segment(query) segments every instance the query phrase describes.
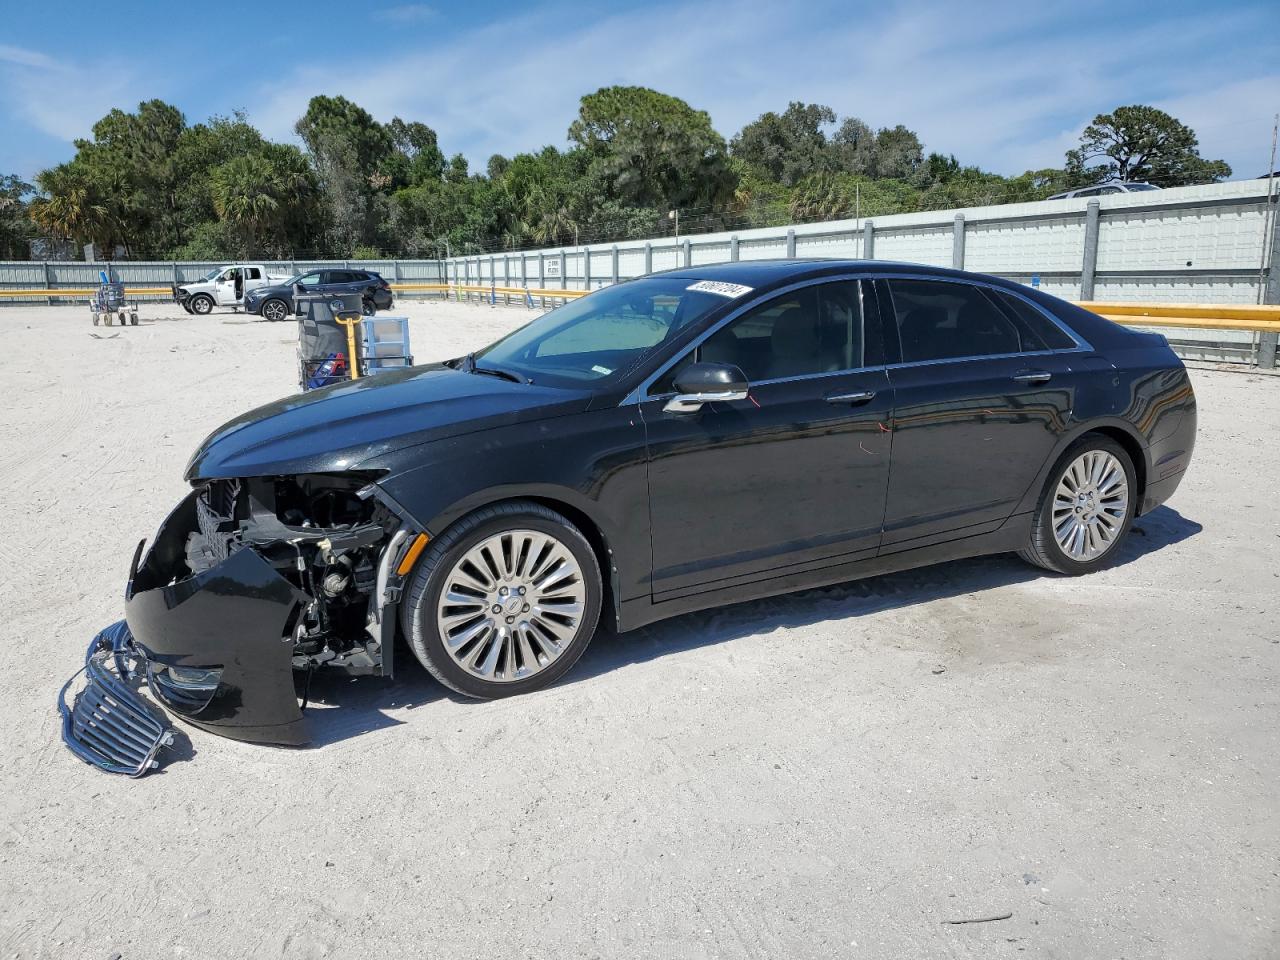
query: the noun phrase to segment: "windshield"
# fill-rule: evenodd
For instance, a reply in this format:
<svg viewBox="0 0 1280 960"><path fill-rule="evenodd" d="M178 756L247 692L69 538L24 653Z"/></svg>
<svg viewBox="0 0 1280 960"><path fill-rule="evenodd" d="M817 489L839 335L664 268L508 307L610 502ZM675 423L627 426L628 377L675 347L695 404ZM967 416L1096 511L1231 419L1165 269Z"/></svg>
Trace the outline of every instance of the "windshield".
<svg viewBox="0 0 1280 960"><path fill-rule="evenodd" d="M1129 192L1134 192L1143 191L1158 190L1160 187L1146 183L1128 183L1126 186Z"/></svg>
<svg viewBox="0 0 1280 960"><path fill-rule="evenodd" d="M220 274L223 268L221 267L216 267L211 270L200 278L204 281L212 281Z"/></svg>
<svg viewBox="0 0 1280 960"><path fill-rule="evenodd" d="M681 330L714 309L728 304L731 299L719 293L689 289L698 282L688 278L654 277L609 286L548 313L475 355L476 365L514 372L533 382L572 387L603 379L626 369Z"/></svg>

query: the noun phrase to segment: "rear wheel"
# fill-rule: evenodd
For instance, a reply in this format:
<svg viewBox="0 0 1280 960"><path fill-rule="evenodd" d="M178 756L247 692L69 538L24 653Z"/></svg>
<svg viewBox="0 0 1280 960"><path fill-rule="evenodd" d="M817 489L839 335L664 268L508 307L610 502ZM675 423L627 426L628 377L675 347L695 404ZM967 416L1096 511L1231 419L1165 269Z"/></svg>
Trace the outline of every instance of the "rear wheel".
<svg viewBox="0 0 1280 960"><path fill-rule="evenodd" d="M1031 542L1019 555L1032 564L1064 574L1077 575L1088 573L1100 568L1113 560L1130 529L1136 508L1137 494L1134 468L1129 454L1115 441L1100 435L1086 435L1070 447L1061 457L1050 474L1033 519Z"/></svg>
<svg viewBox="0 0 1280 960"><path fill-rule="evenodd" d="M566 673L585 650L598 623L602 593L600 573L593 550L580 531L556 512L533 502L515 501L483 509L462 519L433 542L412 571L402 610L403 630L420 661L441 683L466 696L489 699L527 692L550 685Z"/></svg>
<svg viewBox="0 0 1280 960"><path fill-rule="evenodd" d="M362 300L362 312L364 316L374 316L376 313L376 307L372 300L366 298Z"/></svg>
<svg viewBox="0 0 1280 960"><path fill-rule="evenodd" d="M283 321L288 315L288 308L286 303L280 299L269 299L262 306L260 312L264 319L274 322Z"/></svg>

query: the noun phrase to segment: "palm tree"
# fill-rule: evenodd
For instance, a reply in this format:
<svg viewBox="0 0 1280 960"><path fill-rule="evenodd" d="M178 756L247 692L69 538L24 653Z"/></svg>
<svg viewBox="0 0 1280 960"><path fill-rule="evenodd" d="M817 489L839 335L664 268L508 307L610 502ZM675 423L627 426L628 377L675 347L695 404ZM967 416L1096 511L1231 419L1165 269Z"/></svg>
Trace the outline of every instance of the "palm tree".
<svg viewBox="0 0 1280 960"><path fill-rule="evenodd" d="M91 181L70 165L64 164L39 173L37 183L45 195L32 201L30 208L31 219L40 227L55 237L81 243L92 242L107 250L111 250L118 235L116 218L107 203L103 202L100 192Z"/></svg>
<svg viewBox="0 0 1280 960"><path fill-rule="evenodd" d="M237 157L215 168L211 174L211 192L214 208L219 218L228 223L241 239L244 253L249 254L266 247L268 241L275 239L281 206L279 195L281 187L273 165L261 155L250 154Z"/></svg>

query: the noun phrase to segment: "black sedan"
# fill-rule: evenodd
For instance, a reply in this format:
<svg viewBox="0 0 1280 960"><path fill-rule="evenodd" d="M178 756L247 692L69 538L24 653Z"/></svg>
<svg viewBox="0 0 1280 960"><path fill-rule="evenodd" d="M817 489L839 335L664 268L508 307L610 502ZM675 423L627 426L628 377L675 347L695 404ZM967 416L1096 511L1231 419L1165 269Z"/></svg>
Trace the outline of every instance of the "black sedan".
<svg viewBox="0 0 1280 960"><path fill-rule="evenodd" d="M185 475L192 489L134 564L127 590L126 625L155 695L179 716L229 736L286 744L307 740L294 682L320 668L389 676L398 634L439 682L468 697L499 697L544 688L572 668L601 622L621 632L679 613L956 558L1010 551L1057 575L1089 574L1114 560L1134 518L1170 498L1190 463L1196 430L1196 404L1188 374L1160 335L1129 330L1039 291L983 275L872 261L772 261L687 268L610 286L549 313L475 354L289 397L222 425L195 453Z"/></svg>
<svg viewBox="0 0 1280 960"><path fill-rule="evenodd" d="M307 293L361 294L364 315L373 315L376 311L391 309L393 298L390 284L377 272L366 270L329 268L310 271L281 283L251 290L245 295L244 304L246 312L258 314L271 321L285 320L294 314L294 287L300 287Z"/></svg>

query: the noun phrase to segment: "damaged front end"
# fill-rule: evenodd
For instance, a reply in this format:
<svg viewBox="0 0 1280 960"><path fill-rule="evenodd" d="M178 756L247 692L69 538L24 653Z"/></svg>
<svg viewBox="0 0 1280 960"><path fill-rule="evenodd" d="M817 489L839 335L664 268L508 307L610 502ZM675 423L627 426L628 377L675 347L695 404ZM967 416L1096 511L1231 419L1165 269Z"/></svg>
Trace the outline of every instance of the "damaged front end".
<svg viewBox="0 0 1280 960"><path fill-rule="evenodd" d="M410 531L367 475L304 474L288 476L203 481L164 521L142 563L140 543L126 591L126 619L152 694L173 714L203 728L235 739L289 745L309 742L302 711L311 674L323 667L364 675L390 675L400 577L394 573L410 541Z"/></svg>

